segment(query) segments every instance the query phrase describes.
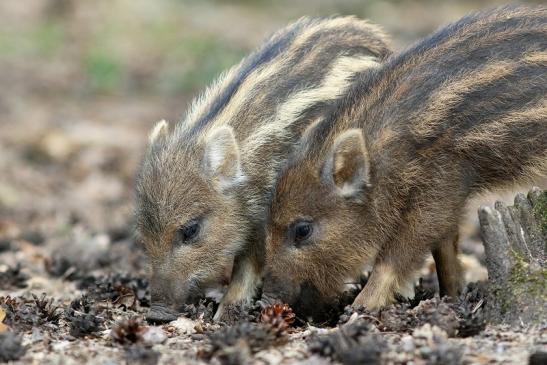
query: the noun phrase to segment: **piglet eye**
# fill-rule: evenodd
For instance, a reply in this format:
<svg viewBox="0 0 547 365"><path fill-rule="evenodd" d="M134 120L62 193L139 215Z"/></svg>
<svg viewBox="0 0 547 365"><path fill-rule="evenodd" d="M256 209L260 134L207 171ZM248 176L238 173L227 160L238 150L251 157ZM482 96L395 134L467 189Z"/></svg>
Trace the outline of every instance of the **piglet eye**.
<svg viewBox="0 0 547 365"><path fill-rule="evenodd" d="M292 229L292 233L295 244L300 245L305 243L311 236L313 232L313 222L305 220L301 220L294 223Z"/></svg>
<svg viewBox="0 0 547 365"><path fill-rule="evenodd" d="M188 244L192 242L198 235L200 231L200 225L199 221L195 220L190 220L184 225L180 227L177 231L177 242L184 244Z"/></svg>

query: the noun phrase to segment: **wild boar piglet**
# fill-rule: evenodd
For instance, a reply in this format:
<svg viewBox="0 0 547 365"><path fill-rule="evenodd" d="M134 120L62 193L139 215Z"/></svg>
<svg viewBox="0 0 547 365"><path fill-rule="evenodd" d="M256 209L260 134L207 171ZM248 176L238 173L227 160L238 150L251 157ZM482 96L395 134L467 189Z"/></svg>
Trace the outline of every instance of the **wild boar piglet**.
<svg viewBox="0 0 547 365"><path fill-rule="evenodd" d="M385 35L378 27L352 17L304 18L276 33L251 54L223 75L194 102L185 118L171 132L166 122L159 122L151 133L149 146L142 161L136 184L136 221L138 238L143 244L151 265L152 306L148 316L149 320L160 322L175 319L180 306L218 283L233 264L231 282L214 318L219 319L226 304L249 302L262 278L264 255L264 219L277 170L301 135L301 131L327 106L344 93L357 72L376 67L390 52Z"/></svg>
<svg viewBox="0 0 547 365"><path fill-rule="evenodd" d="M338 294L346 282L354 282L366 265L372 265L372 272L366 285L354 301L354 305L374 309L392 302L397 294L408 295L414 278L428 252L432 252L436 263L441 294L456 295L460 287L461 270L456 257L458 224L468 199L480 192L525 181L532 176L545 175L547 166L547 8L505 7L467 16L437 31L406 50L387 59L378 69L360 74L345 96L305 131L301 141L278 176L267 222L266 267L263 295L264 302L280 300L296 307L307 304L317 307L317 298L328 301Z"/></svg>

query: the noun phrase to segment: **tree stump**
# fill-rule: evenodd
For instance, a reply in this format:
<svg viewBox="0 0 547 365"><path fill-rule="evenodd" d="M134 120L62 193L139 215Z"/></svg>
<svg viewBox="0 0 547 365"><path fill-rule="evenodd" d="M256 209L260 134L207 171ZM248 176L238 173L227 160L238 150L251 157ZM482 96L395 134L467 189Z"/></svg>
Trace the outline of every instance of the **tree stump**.
<svg viewBox="0 0 547 365"><path fill-rule="evenodd" d="M485 247L486 263L489 278L487 300L487 311L489 319L492 323L529 324L538 324L547 322L547 275L546 260L547 238L547 191L543 191L538 188L533 188L526 197L523 193L516 195L513 206L507 206L501 202L496 202L494 208L486 206L481 206L478 211L482 238Z"/></svg>

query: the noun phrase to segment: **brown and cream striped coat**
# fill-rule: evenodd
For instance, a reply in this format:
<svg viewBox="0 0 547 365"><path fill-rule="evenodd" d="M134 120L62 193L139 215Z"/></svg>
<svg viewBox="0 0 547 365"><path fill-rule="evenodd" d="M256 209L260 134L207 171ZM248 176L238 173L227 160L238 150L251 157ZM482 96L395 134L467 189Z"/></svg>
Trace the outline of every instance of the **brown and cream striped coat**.
<svg viewBox="0 0 547 365"><path fill-rule="evenodd" d="M185 119L170 131L167 122L160 122L151 133L149 148L144 157L137 181L136 196L137 232L146 249L151 265L152 308L148 318L159 321L173 319L177 308L207 287L216 283L234 262L231 282L215 318L220 317L225 304L249 301L262 277L264 246L263 223L278 168L288 155L304 129L322 110L347 91L356 73L375 67L390 53L384 33L378 27L351 17L304 18L276 33L257 50L222 76L193 103Z"/></svg>
<svg viewBox="0 0 547 365"><path fill-rule="evenodd" d="M456 258L458 225L467 198L483 191L523 181L534 175L547 173L547 8L505 7L468 16L420 41L407 50L391 57L380 68L359 75L345 97L306 131L300 145L278 177L267 227L267 271L264 287L264 300L280 299L296 306L310 304L317 309L316 298L329 299L340 291L344 283L357 277L366 264L374 265L370 279L353 304L376 308L391 302L397 293L404 294L427 253L432 251L437 265L441 294L455 295L459 289L460 269Z"/></svg>

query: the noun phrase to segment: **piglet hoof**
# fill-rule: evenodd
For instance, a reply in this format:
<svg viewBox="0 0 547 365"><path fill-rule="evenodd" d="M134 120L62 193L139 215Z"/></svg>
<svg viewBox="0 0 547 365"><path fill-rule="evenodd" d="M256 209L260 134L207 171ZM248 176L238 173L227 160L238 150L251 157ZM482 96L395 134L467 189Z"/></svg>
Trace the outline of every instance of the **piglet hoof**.
<svg viewBox="0 0 547 365"><path fill-rule="evenodd" d="M146 316L146 320L150 323L154 323L157 324L170 322L176 320L178 317L178 313L162 304L152 304L152 305Z"/></svg>
<svg viewBox="0 0 547 365"><path fill-rule="evenodd" d="M365 295L362 291L354 300L351 306L354 309L359 309L366 308L367 306L366 293Z"/></svg>
<svg viewBox="0 0 547 365"><path fill-rule="evenodd" d="M365 287L354 300L352 304L352 308L357 309L364 309L370 311L375 311L380 309L393 303L393 296L385 293L382 295L378 295L378 293L373 292Z"/></svg>
<svg viewBox="0 0 547 365"><path fill-rule="evenodd" d="M222 322L222 320L224 312L224 307L223 303L220 303L218 308L213 317L214 322Z"/></svg>

